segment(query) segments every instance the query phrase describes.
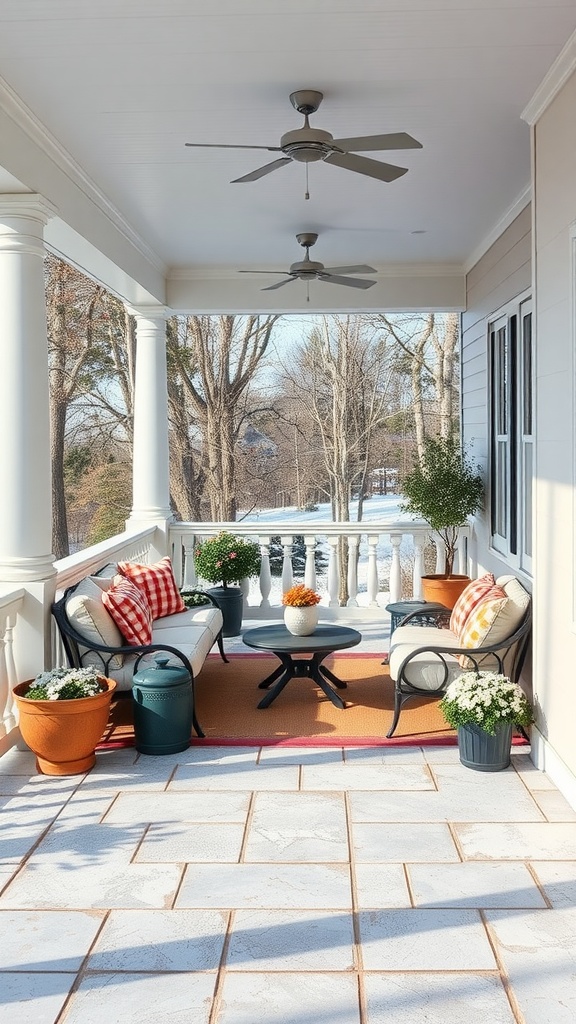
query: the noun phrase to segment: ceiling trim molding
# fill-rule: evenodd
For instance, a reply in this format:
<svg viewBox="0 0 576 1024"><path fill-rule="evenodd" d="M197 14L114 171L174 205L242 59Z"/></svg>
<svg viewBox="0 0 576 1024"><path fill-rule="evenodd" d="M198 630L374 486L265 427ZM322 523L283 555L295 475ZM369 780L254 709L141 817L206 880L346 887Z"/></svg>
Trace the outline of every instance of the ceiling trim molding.
<svg viewBox="0 0 576 1024"><path fill-rule="evenodd" d="M166 265L124 218L119 211L60 143L55 140L42 123L26 105L4 79L0 77L0 106L6 114L27 136L90 201L95 204L113 225L157 271L165 275L167 269Z"/></svg>
<svg viewBox="0 0 576 1024"><path fill-rule="evenodd" d="M556 96L567 80L576 69L576 32L574 32L545 76L531 100L521 114L521 118L530 125L534 125L539 119Z"/></svg>
<svg viewBox="0 0 576 1024"><path fill-rule="evenodd" d="M465 263L463 269L466 274L474 267L489 249L503 233L513 222L531 201L532 195L532 186L528 185L518 197L514 203L497 223L493 227L483 240L471 254Z"/></svg>
<svg viewBox="0 0 576 1024"><path fill-rule="evenodd" d="M376 269L380 278L445 277L451 277L464 274L464 268L461 264L431 263L417 264L397 263L390 263ZM169 270L167 277L167 281L236 280L237 268L206 268L174 267ZM251 272L243 268L244 279L255 279L261 276L258 271ZM268 267L267 270L277 272L279 276L288 276L287 267L278 268Z"/></svg>

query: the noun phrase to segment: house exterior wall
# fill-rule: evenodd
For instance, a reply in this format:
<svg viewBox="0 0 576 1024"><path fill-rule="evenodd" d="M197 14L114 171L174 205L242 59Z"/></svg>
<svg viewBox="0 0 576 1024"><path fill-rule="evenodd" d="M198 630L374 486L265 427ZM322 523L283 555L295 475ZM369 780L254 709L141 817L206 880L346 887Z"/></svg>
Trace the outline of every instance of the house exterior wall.
<svg viewBox="0 0 576 1024"><path fill-rule="evenodd" d="M535 611L534 676L539 715L544 767L558 759L557 772L565 768L576 778L576 745L573 740L576 717L575 500L575 459L574 378L576 242L576 72L565 83L534 126L534 197L536 334L535 397L536 401L535 546Z"/></svg>
<svg viewBox="0 0 576 1024"><path fill-rule="evenodd" d="M488 419L488 325L496 313L510 302L531 292L531 210L529 204L471 269L467 276L467 301L466 312L462 314L462 433L472 458L479 464L484 480L488 481L489 430ZM477 518L474 541L471 550L472 568L475 572L492 571L496 576L511 571L501 556L490 548L489 518L486 513ZM531 591L531 579L523 577L523 582Z"/></svg>

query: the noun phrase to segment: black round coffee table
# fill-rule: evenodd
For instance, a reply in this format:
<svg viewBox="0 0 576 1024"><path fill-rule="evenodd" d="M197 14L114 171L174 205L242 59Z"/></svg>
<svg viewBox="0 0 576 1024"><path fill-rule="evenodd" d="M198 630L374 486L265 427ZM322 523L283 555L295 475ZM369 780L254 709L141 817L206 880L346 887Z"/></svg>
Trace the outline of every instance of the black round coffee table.
<svg viewBox="0 0 576 1024"><path fill-rule="evenodd" d="M242 642L252 648L273 653L281 662L280 666L258 685L260 689L267 689L276 681L275 687L257 704L259 709L268 708L293 677L309 677L317 684L336 707L344 709L345 703L333 687L344 689L348 685L338 678L327 668L321 664L328 655L336 651L357 645L362 638L359 632L351 628L335 625L319 624L312 635L306 636L295 636L288 631L284 624L255 627L243 633ZM312 657L302 659L296 656L308 652Z"/></svg>

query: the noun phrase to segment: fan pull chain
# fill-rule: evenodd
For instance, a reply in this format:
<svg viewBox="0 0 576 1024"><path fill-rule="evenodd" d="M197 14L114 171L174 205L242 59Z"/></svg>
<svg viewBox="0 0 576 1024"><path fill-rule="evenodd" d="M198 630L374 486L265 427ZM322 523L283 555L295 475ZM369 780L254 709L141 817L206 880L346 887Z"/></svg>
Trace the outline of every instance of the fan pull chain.
<svg viewBox="0 0 576 1024"><path fill-rule="evenodd" d="M309 304L310 299L309 286L309 281L306 282L307 292L307 301Z"/></svg>
<svg viewBox="0 0 576 1024"><path fill-rule="evenodd" d="M308 163L305 163L306 186L305 197L304 195L305 200L309 200L310 198L309 190L308 171Z"/></svg>

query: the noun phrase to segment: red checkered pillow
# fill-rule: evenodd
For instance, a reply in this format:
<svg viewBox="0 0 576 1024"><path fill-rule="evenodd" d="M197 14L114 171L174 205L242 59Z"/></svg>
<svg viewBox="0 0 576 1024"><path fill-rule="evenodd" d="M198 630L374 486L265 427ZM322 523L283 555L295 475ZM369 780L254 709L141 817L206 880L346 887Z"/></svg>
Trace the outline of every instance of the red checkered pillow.
<svg viewBox="0 0 576 1024"><path fill-rule="evenodd" d="M496 584L495 578L492 573L488 573L482 577L472 581L464 590L453 607L450 620L450 630L460 637L469 617L479 603L486 599L501 599L507 596L504 590Z"/></svg>
<svg viewBox="0 0 576 1024"><path fill-rule="evenodd" d="M166 556L153 565L138 564L124 561L118 562L118 571L135 585L144 595L150 608L153 620L179 612L184 611L186 607L176 584L170 558Z"/></svg>
<svg viewBox="0 0 576 1024"><path fill-rule="evenodd" d="M116 575L113 580L112 586L102 593L102 602L114 620L128 644L137 645L146 645L151 643L152 637L152 617L149 605L144 595L132 582L121 575Z"/></svg>

